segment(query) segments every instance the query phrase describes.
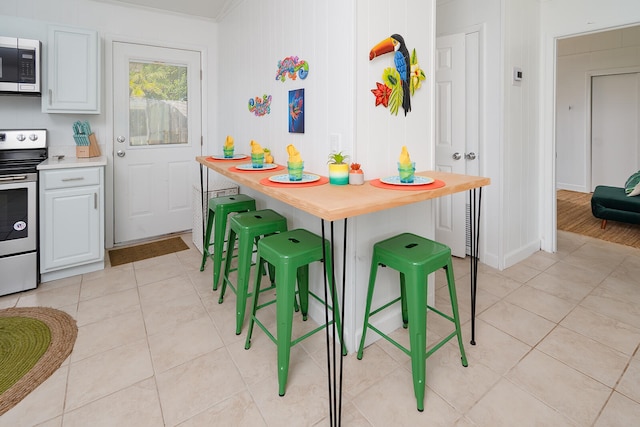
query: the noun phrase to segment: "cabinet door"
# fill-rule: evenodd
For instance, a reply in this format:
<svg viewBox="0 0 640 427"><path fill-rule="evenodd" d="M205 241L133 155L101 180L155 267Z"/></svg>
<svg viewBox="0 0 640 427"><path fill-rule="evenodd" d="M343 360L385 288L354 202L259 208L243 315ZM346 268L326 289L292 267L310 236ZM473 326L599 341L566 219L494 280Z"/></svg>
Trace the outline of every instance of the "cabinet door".
<svg viewBox="0 0 640 427"><path fill-rule="evenodd" d="M100 186L81 187L46 191L44 195L42 230L43 237L42 241L44 246L41 250L41 270L45 272L57 269L102 259L101 223L100 219L101 201L101 195Z"/></svg>
<svg viewBox="0 0 640 427"><path fill-rule="evenodd" d="M79 113L96 114L100 113L100 60L99 38L97 31L55 26L49 26L46 68L48 72L42 97L42 108L45 113Z"/></svg>

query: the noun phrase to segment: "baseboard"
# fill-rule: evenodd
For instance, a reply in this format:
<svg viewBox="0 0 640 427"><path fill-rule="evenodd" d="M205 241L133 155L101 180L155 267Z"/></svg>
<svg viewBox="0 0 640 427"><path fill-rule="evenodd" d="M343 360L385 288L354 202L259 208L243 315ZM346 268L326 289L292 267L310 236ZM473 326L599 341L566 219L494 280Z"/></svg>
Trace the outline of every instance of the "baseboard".
<svg viewBox="0 0 640 427"><path fill-rule="evenodd" d="M505 258L505 268L510 267L524 260L536 252L540 251L541 245L541 241L537 240L533 241L526 245L521 247L516 251L509 253Z"/></svg>

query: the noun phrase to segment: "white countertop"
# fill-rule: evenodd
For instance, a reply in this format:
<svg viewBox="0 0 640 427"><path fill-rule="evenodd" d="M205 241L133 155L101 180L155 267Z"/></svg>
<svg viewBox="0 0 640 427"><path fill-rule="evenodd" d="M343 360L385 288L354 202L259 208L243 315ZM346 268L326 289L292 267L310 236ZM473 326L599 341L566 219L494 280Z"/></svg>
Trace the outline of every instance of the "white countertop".
<svg viewBox="0 0 640 427"><path fill-rule="evenodd" d="M37 170L49 170L71 168L89 167L102 166L106 166L107 162L107 157L103 156L87 158L65 157L61 160L56 156L52 156L38 165Z"/></svg>

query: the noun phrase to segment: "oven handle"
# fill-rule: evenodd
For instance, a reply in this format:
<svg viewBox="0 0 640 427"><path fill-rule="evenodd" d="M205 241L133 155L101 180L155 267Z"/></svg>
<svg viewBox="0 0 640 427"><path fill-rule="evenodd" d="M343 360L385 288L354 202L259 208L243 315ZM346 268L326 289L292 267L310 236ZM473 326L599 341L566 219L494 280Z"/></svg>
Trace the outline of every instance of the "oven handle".
<svg viewBox="0 0 640 427"><path fill-rule="evenodd" d="M28 177L25 175L21 175L23 176L14 176L4 177L0 177L0 182L18 181L22 181L27 179Z"/></svg>

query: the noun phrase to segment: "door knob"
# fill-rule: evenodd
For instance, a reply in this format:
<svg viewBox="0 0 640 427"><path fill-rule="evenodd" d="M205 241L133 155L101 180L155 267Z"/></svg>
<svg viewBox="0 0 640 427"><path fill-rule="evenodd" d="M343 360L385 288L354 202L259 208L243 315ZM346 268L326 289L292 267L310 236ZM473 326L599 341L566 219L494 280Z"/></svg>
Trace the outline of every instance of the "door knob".
<svg viewBox="0 0 640 427"><path fill-rule="evenodd" d="M125 141L125 137L123 136L118 136L117 138L117 142L122 143Z"/></svg>
<svg viewBox="0 0 640 427"><path fill-rule="evenodd" d="M452 157L455 160L460 160L462 157L460 153L458 152L457 152L453 154Z"/></svg>
<svg viewBox="0 0 640 427"><path fill-rule="evenodd" d="M123 157L125 156L125 152L122 150L118 150L116 154L118 155L116 156Z"/></svg>
<svg viewBox="0 0 640 427"><path fill-rule="evenodd" d="M469 152L471 153L465 154L465 159L470 160L474 160L476 158L476 154L473 152Z"/></svg>

